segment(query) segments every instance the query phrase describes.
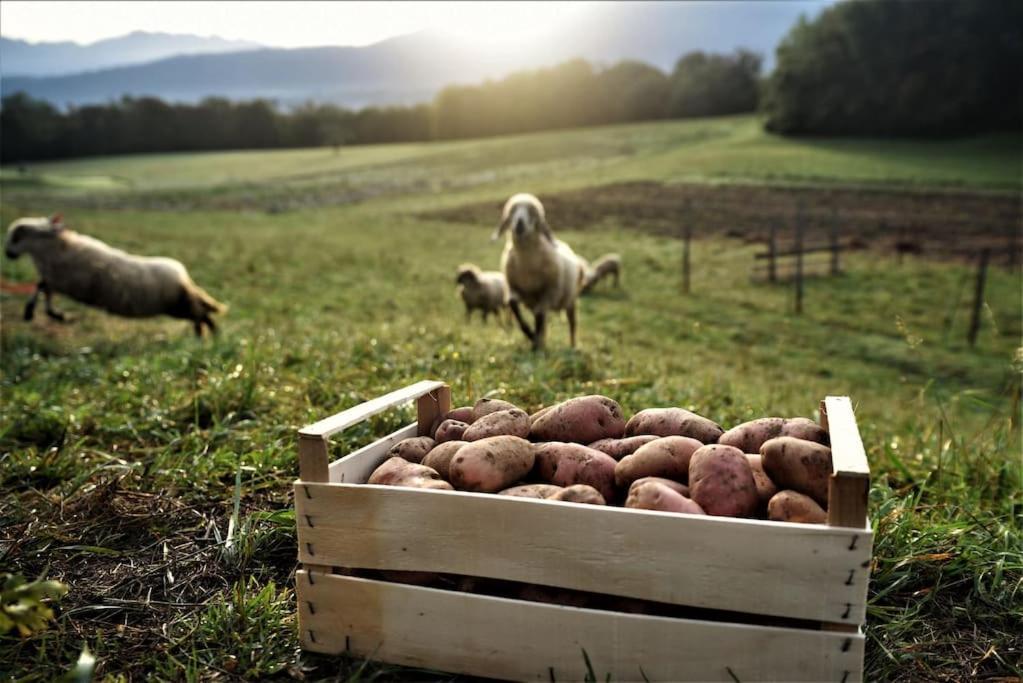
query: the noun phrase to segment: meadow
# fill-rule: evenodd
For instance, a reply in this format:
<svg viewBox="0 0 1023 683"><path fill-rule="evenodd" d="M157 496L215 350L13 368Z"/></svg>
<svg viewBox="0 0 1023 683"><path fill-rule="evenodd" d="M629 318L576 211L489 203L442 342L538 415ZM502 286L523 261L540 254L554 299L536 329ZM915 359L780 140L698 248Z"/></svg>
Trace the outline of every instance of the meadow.
<svg viewBox="0 0 1023 683"><path fill-rule="evenodd" d="M34 636L0 638L0 678L50 681L73 666L84 645L96 656L96 677L106 680L288 678L347 680L421 678L427 674L298 652L292 582L296 553L289 487L298 473L294 431L306 423L422 378L447 380L458 404L495 395L530 409L573 395L604 392L630 412L654 405L680 405L728 425L768 414L816 416L818 400L832 393L852 396L873 471L870 514L876 534L868 613L867 680L959 680L1023 675L1023 460L1020 435L1023 311L1021 272L995 266L989 271L981 333L975 349L966 345L972 266L856 251L847 255L842 276L808 280L804 315L793 316L791 287L751 282L748 273L758 246L719 236L694 241L692 292L681 293L679 240L604 221L587 230L553 230L586 257L619 252L626 268L621 289L602 287L580 305L580 348L571 351L563 318L551 322L547 352L533 355L516 329L466 320L454 290L454 269L465 260L494 269L501 249L489 239L497 218L486 224L433 219L429 212L500 200L516 190L544 194L626 181L948 191L1011 196L1020 189L1019 135L996 135L957 141L788 140L764 134L751 116L608 127L449 143L99 158L2 169L0 220L63 211L69 226L133 251L171 255L187 263L195 280L231 307L218 338L199 342L181 320L126 321L60 299L72 322L21 321L24 294L1 294L0 570L59 579L70 585L51 627ZM350 449L409 418L408 413L383 416L341 440ZM30 282L35 272L26 258L2 263L4 282Z"/></svg>

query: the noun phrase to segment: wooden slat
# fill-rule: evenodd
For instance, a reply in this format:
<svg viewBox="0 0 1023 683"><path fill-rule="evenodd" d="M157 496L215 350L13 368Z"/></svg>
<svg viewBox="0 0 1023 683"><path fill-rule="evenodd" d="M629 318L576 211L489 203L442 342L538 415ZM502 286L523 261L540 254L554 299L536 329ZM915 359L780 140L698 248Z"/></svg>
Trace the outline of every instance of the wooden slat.
<svg viewBox="0 0 1023 683"><path fill-rule="evenodd" d="M373 470L386 459L386 454L393 445L404 439L415 437L418 432L417 424L413 423L395 431L387 436L330 463L329 468L329 481L335 483L342 483L346 482L359 483L367 481Z"/></svg>
<svg viewBox="0 0 1023 683"><path fill-rule="evenodd" d="M832 451L833 471L829 484L829 498L828 521L829 526L861 528L867 527L867 509L869 489L869 468L863 444L857 426L850 399L846 397L826 397L821 406L821 422L829 432Z"/></svg>
<svg viewBox="0 0 1023 683"><path fill-rule="evenodd" d="M299 433L301 437L311 437L326 438L385 410L406 403L445 386L443 382L424 380L338 413L301 429Z"/></svg>
<svg viewBox="0 0 1023 683"><path fill-rule="evenodd" d="M451 391L449 386L445 385L420 397L417 401L417 420L419 436L429 436L431 428L436 418L445 414L451 410Z"/></svg>
<svg viewBox="0 0 1023 683"><path fill-rule="evenodd" d="M302 480L313 482L325 482L329 480L328 469L329 454L327 441L323 438L300 436L298 444L299 466L300 476Z"/></svg>
<svg viewBox="0 0 1023 683"><path fill-rule="evenodd" d="M863 635L627 614L542 604L318 573L311 584L308 572L298 571L296 576L302 646L307 650L331 654L344 652L388 663L511 680L580 681L588 674L582 651L586 652L597 680L634 681L830 681L848 683L862 678ZM762 583L757 590L766 595L772 587Z"/></svg>
<svg viewBox="0 0 1023 683"><path fill-rule="evenodd" d="M429 571L521 581L693 606L848 624L862 624L872 536L869 530L687 515L478 494L368 485L302 483L303 495L296 495L300 561L343 567Z"/></svg>

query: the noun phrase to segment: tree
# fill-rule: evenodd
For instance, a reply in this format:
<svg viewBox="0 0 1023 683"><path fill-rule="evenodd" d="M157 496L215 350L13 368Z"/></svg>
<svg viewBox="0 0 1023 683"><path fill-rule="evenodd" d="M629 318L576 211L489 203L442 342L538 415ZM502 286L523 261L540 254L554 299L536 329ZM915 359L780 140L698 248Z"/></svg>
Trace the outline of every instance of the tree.
<svg viewBox="0 0 1023 683"><path fill-rule="evenodd" d="M753 111L757 108L761 57L747 50L739 50L731 55L716 55L697 51L687 54L678 61L671 76L669 108L670 115L684 117L722 115Z"/></svg>

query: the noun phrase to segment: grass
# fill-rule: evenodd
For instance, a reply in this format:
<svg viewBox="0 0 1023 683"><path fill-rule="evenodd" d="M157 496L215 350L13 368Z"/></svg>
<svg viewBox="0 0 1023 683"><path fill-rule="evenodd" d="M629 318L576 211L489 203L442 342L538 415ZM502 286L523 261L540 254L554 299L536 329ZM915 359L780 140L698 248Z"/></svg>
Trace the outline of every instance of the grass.
<svg viewBox="0 0 1023 683"><path fill-rule="evenodd" d="M532 408L578 393L606 392L630 411L653 405L685 405L728 425L767 414L812 415L825 394L852 395L874 474L870 512L877 533L869 603L867 680L957 680L1022 674L1023 640L1023 472L1020 437L1021 279L1019 271L990 269L983 331L975 350L965 344L972 270L960 265L850 253L845 276L809 281L805 316L792 317L790 288L748 282L754 246L719 238L694 243L693 295L679 294L679 244L670 239L615 228L558 233L587 257L618 250L626 263L622 290L600 290L581 306L581 348L569 351L564 321L552 322L548 353L533 356L514 330L464 323L453 289L453 270L462 260L495 266L499 248L488 241L491 225L466 225L416 218L432 208L499 199L514 189L582 187L622 179L893 184L1000 190L1019 185L1019 157L1006 136L945 143L780 140L758 132L749 118L624 126L455 143L310 150L99 159L37 165L29 174L117 178L111 186L80 189L0 179L2 221L64 209L72 226L131 250L172 255L187 263L195 279L232 306L219 339L198 344L180 320L120 320L61 300L74 322L20 321L21 296L0 294L3 317L0 422L0 570L61 580L71 586L51 627L35 636L0 640L0 679L50 680L74 666L85 645L96 658L97 677L174 680L306 677L333 680L420 678L426 674L299 653L294 630L294 528L289 489L296 472L295 428L420 378L446 379L460 403L490 393ZM402 422L394 413L344 435L343 447L353 447ZM24 260L2 263L4 280L29 281L34 269Z"/></svg>

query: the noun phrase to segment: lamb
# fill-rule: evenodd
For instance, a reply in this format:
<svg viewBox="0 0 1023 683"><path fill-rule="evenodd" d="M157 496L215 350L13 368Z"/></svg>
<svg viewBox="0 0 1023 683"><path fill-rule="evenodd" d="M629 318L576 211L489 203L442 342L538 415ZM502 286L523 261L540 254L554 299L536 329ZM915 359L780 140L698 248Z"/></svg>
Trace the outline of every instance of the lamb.
<svg viewBox="0 0 1023 683"><path fill-rule="evenodd" d="M615 289L620 285L621 262L621 257L617 254L611 253L603 256L591 267L587 264L585 277L580 294L585 294L592 290L599 281L609 276L613 277Z"/></svg>
<svg viewBox="0 0 1023 683"><path fill-rule="evenodd" d="M509 232L501 261L510 292L509 306L522 331L531 342L534 350L540 350L544 344L547 312L565 310L568 320L571 346L576 347L576 301L585 273L583 263L568 245L555 238L546 220L544 207L536 197L530 194L516 194L508 199L503 208L501 220L491 240L495 240ZM520 302L533 312L536 330L530 328L522 316Z"/></svg>
<svg viewBox="0 0 1023 683"><path fill-rule="evenodd" d="M504 274L496 271L481 271L475 264L462 264L458 270L456 282L459 286L458 291L466 307L466 320L470 320L473 310L481 310L484 323L490 313L494 313L500 321L501 310L508 305L508 289Z"/></svg>
<svg viewBox="0 0 1023 683"><path fill-rule="evenodd" d="M162 315L192 320L196 335L201 337L203 324L214 334L217 328L209 314L225 312L227 308L194 283L181 263L169 258L136 256L111 247L100 241L66 228L59 214L50 217L29 217L16 220L9 227L4 246L7 258L15 259L26 252L34 262L39 278L35 291L25 307L24 319L32 320L39 293L44 293L47 315L62 322L66 317L52 307L52 294L64 294L75 300L126 317L148 317Z"/></svg>

